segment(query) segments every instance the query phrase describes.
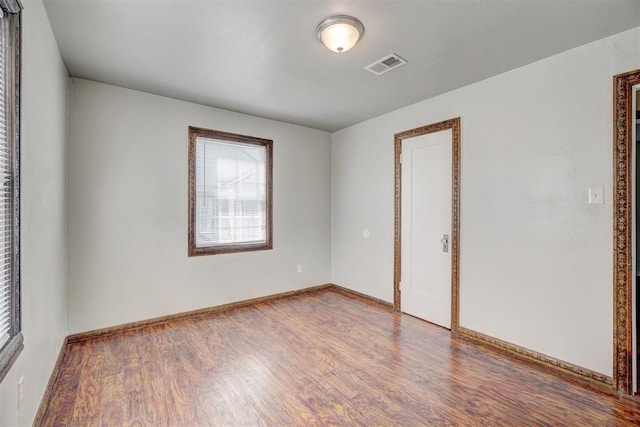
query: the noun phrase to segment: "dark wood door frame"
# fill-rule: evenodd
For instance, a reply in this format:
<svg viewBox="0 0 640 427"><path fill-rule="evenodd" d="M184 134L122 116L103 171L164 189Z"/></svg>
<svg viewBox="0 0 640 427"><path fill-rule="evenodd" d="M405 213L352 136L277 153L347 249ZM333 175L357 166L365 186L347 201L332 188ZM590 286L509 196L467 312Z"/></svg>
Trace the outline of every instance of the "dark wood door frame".
<svg viewBox="0 0 640 427"><path fill-rule="evenodd" d="M613 221L613 250L614 306L613 343L614 347L613 368L613 384L615 389L629 395L633 394L633 347L632 318L633 314L632 299L632 288L634 281L632 274L632 222L633 218L632 199L633 180L632 173L633 161L632 157L633 151L632 130L634 115L632 103L634 86L640 84L640 69L614 76L614 106L613 129L614 134Z"/></svg>
<svg viewBox="0 0 640 427"><path fill-rule="evenodd" d="M452 186L451 193L452 197L451 252L451 331L457 334L459 325L459 243L460 227L459 223L460 193L460 117L457 117L395 134L394 142L395 146L394 154L395 156L394 225L394 310L401 311L400 285L401 275L401 165L402 140L410 138L451 129L452 133Z"/></svg>

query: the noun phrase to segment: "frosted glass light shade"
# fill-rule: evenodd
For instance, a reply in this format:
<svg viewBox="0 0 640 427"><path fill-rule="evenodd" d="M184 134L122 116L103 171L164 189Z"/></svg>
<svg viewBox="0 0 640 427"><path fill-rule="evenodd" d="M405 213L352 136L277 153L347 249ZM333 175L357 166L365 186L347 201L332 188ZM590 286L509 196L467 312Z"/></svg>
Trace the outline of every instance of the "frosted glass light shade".
<svg viewBox="0 0 640 427"><path fill-rule="evenodd" d="M345 15L335 15L324 20L316 27L316 35L321 42L330 50L334 52L341 53L348 51L356 44L364 32L364 28L361 22L357 19L353 17Z"/></svg>

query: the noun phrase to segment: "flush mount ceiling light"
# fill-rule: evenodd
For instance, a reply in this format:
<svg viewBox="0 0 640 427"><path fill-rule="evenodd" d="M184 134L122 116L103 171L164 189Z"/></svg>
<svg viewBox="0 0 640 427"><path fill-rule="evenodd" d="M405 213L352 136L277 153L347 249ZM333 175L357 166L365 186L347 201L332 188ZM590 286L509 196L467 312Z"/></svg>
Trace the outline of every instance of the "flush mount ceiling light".
<svg viewBox="0 0 640 427"><path fill-rule="evenodd" d="M347 15L335 15L325 19L319 23L316 29L316 36L328 49L334 52L341 53L348 51L357 43L364 33L364 25L357 19Z"/></svg>

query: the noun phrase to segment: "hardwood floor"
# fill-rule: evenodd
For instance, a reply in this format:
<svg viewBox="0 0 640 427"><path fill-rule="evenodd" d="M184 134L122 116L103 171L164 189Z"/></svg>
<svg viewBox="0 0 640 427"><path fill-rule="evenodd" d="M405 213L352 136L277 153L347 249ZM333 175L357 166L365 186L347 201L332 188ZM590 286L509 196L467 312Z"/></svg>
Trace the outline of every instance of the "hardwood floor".
<svg viewBox="0 0 640 427"><path fill-rule="evenodd" d="M69 343L42 425L51 426L140 425L195 426L199 425L266 426L303 425L464 425L520 426L541 425L640 425L640 402L611 392L599 385L545 371L539 367L452 336L448 331L406 315L395 314L385 306L335 290L325 290L210 315L202 315L82 342Z"/></svg>

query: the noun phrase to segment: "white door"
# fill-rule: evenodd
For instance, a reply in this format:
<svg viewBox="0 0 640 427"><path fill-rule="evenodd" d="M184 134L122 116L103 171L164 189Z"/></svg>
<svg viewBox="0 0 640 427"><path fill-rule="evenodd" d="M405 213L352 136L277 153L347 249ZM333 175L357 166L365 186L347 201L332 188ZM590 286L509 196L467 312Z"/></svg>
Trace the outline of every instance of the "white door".
<svg viewBox="0 0 640 427"><path fill-rule="evenodd" d="M401 307L404 312L450 329L451 325L451 233L452 203L451 199L452 177L452 130L446 130L409 138L402 140L401 212Z"/></svg>

